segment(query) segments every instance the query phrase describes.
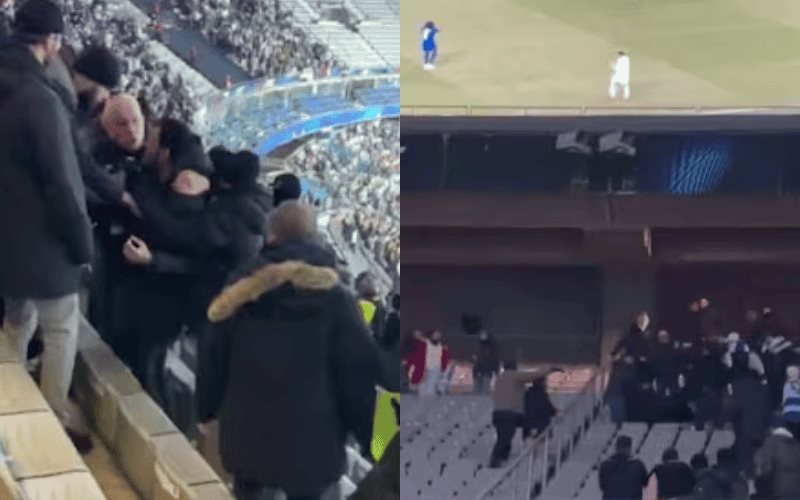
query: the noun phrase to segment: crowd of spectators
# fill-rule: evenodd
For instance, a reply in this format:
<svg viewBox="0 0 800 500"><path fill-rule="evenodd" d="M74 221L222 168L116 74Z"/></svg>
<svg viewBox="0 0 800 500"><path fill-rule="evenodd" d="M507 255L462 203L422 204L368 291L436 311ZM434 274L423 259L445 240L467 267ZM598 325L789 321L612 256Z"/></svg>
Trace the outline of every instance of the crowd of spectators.
<svg viewBox="0 0 800 500"><path fill-rule="evenodd" d="M787 479L786 472L800 466L800 371L796 365L800 358L788 332L770 308L765 308L759 313L749 310L735 331L728 331L718 312L708 299L694 301L689 308L695 330L675 341L667 330L654 330L648 313L637 314L628 333L613 350L613 365L606 395L613 422L639 421L648 422L691 422L699 430L732 426L735 437L734 445L719 456L718 473L726 477L726 491L736 491L738 482L754 481L761 498L800 498L800 483ZM688 498L748 498L746 486L743 495L734 494L716 497L711 492ZM629 480L627 488L636 489L635 480Z"/></svg>
<svg viewBox="0 0 800 500"><path fill-rule="evenodd" d="M331 204L342 217L343 238L354 246L363 246L391 277L398 277L400 257L400 215L399 196L400 184L399 145L400 125L397 120L378 120L321 134L310 140L289 158L287 165L290 170L322 185L327 189Z"/></svg>
<svg viewBox="0 0 800 500"><path fill-rule="evenodd" d="M155 114L175 116L191 124L200 105L199 98L180 72L158 56L154 50L158 43L151 28L142 24L105 0L64 0L63 4L67 21L64 35L65 43L79 51L91 45L104 45L120 56L123 66L121 89L143 99Z"/></svg>
<svg viewBox="0 0 800 500"><path fill-rule="evenodd" d="M261 498L267 488L284 490L289 499L316 498L337 482L344 469L346 439L352 438L366 455L370 453L378 385L395 392L400 386L395 342L387 342L386 324L399 333L399 312L384 308L368 274L358 277L358 296L344 278L334 251L319 238L315 207L301 202L301 181L293 174L280 175L269 188L259 185L260 159L251 152L211 148L182 119L153 113L123 89L121 54L100 43L74 51L62 46L66 12L51 0L27 0L17 11L11 36L0 32L0 193L0 233L15 244L0 245L0 296L2 300L2 330L23 360L37 331L44 345L40 376L42 392L80 452L88 452L93 444L82 415L69 397L82 311L157 403L166 401L165 362L170 345L184 332L198 340L196 412L202 426L184 431L193 435L218 418L223 464L234 477L237 498Z"/></svg>
<svg viewBox="0 0 800 500"><path fill-rule="evenodd" d="M210 40L227 53L236 64L254 77L296 74L310 69L316 72L336 66L341 67L333 58L324 45L312 41L304 31L295 25L291 12L281 5L280 0L212 0L208 1L194 0L177 0L177 6L183 20L206 35Z"/></svg>
<svg viewBox="0 0 800 500"><path fill-rule="evenodd" d="M662 462L649 471L641 460L634 457L633 441L629 436L622 434L617 437L613 454L601 464L598 476L603 499L639 499L646 498L692 500L792 500L800 497L800 476L796 473L800 465L800 443L781 421L775 421L754 457L755 467L754 480L750 480L738 461L735 448L724 447L717 450L715 465L711 466L705 453L695 453L688 463L682 460L676 448L667 448L662 455ZM645 491L652 491L655 495L646 495Z"/></svg>

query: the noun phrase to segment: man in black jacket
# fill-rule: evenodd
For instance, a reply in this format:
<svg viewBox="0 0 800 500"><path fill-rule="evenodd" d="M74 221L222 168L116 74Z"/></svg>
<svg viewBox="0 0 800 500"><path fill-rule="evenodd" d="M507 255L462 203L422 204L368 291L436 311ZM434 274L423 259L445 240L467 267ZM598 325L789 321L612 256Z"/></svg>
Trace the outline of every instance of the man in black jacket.
<svg viewBox="0 0 800 500"><path fill-rule="evenodd" d="M696 476L696 486L692 498L699 500L747 500L749 496L749 489L747 481L742 475L738 468L735 455L730 448L720 448L717 453L717 463L713 468Z"/></svg>
<svg viewBox="0 0 800 500"><path fill-rule="evenodd" d="M648 473L642 461L632 457L632 439L625 435L620 435L617 439L615 447L615 454L601 464L599 472L599 481L603 500L641 500L643 495L643 488L648 484Z"/></svg>
<svg viewBox="0 0 800 500"><path fill-rule="evenodd" d="M316 499L342 476L345 464L345 439L348 432L358 436L368 435L375 387L380 377L379 349L364 324L352 295L341 285L335 267L335 257L315 242L316 223L310 209L290 200L274 210L267 245L249 275L225 289L210 305L208 318L217 325L208 337L207 358L200 360L198 374L198 404L201 423L219 417L221 454L224 466L235 476L235 493L239 499L259 498L265 488L283 489L291 500Z"/></svg>
<svg viewBox="0 0 800 500"><path fill-rule="evenodd" d="M268 213L272 208L273 199L260 186L257 181L260 173L260 159L250 151L230 152L221 147L217 147L208 152L214 167L213 195L208 206L209 234L212 244L223 251L221 256L225 261L229 271L255 259L264 243Z"/></svg>
<svg viewBox="0 0 800 500"><path fill-rule="evenodd" d="M18 12L14 26L14 39L0 48L0 194L0 229L4 242L0 247L0 293L4 298L6 310L4 330L16 347L20 358L25 359L28 344L38 325L42 330L45 347L43 358L41 381L43 394L82 452L91 446L87 435L77 435L74 431L82 426L79 413L68 400L77 344L79 313L78 292L82 275L92 256L91 226L86 213L85 196L72 135L69 109L46 74L45 67L58 52L64 24L61 9L49 0L29 0Z"/></svg>
<svg viewBox="0 0 800 500"><path fill-rule="evenodd" d="M473 368L473 391L477 394L491 394L491 380L499 373L500 367L499 350L496 340L485 330L481 330L479 334L479 341L476 355L473 356L474 363Z"/></svg>
<svg viewBox="0 0 800 500"><path fill-rule="evenodd" d="M678 453L675 448L668 448L662 455L662 463L655 466L652 472L657 478L658 490L658 499L671 499L691 494L695 486L695 477L692 468L684 462L680 461Z"/></svg>
<svg viewBox="0 0 800 500"><path fill-rule="evenodd" d="M163 370L168 348L178 336L183 326L200 323L205 306L200 299L204 290L197 286L204 274L210 272L214 263L205 259L210 253L208 240L204 236L206 229L205 208L211 165L198 138L183 124L173 123L162 127L154 159L139 172L128 175L128 185L140 208L142 218L131 221L131 235L123 246L122 252L129 266L124 270L127 310L122 337L130 339L135 343L125 348L127 358L148 392L159 402L164 402Z"/></svg>

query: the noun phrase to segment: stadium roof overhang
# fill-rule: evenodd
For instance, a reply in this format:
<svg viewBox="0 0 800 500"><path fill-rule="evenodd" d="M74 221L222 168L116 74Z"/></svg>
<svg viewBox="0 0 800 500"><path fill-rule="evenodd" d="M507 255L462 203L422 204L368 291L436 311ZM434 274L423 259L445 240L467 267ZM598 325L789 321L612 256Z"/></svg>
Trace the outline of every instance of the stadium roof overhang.
<svg viewBox="0 0 800 500"><path fill-rule="evenodd" d="M721 195L690 197L667 195L556 195L436 191L427 193L405 193L401 195L402 213L402 227L440 228L531 229L566 228L593 229L640 229L646 227L687 228L770 228L777 229L800 228L800 200L788 197L745 195Z"/></svg>
<svg viewBox="0 0 800 500"><path fill-rule="evenodd" d="M509 134L547 133L574 130L597 132L612 130L624 130L632 132L718 132L767 133L800 131L800 109L796 114L776 113L752 113L725 111L685 114L631 115L627 114L591 116L585 115L494 116L401 116L401 129L403 134L459 133L484 134L502 133Z"/></svg>
<svg viewBox="0 0 800 500"><path fill-rule="evenodd" d="M800 212L798 202L788 199L724 196L690 198L669 196L523 196L440 192L433 194L407 194L402 196L403 261L405 265L630 265L742 262L779 263L800 261Z"/></svg>

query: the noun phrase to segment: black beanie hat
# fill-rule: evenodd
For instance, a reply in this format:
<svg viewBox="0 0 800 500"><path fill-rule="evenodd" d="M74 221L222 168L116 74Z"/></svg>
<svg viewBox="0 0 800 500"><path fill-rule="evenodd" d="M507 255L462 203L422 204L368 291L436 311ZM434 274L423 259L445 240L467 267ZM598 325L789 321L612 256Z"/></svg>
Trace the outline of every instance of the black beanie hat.
<svg viewBox="0 0 800 500"><path fill-rule="evenodd" d="M276 177L273 183L273 192L274 206L278 206L285 201L299 199L302 193L302 186L298 177L290 173L286 173Z"/></svg>
<svg viewBox="0 0 800 500"><path fill-rule="evenodd" d="M14 27L16 33L26 35L42 35L61 34L64 30L64 22L62 9L55 3L50 0L29 0L24 3L15 16Z"/></svg>
<svg viewBox="0 0 800 500"><path fill-rule="evenodd" d="M210 177L214 174L214 168L209 157L205 152L202 142L199 136L193 134L181 140L170 153L173 159L173 166L176 172L184 170L192 170L203 176Z"/></svg>
<svg viewBox="0 0 800 500"><path fill-rule="evenodd" d="M83 75L95 82L109 89L114 89L120 85L121 75L121 68L118 60L107 48L100 46L93 46L82 51L78 56L73 66L74 71Z"/></svg>
<svg viewBox="0 0 800 500"><path fill-rule="evenodd" d="M249 151L241 151L237 153L232 153L226 150L214 148L209 154L214 165L215 172L219 179L227 183L236 188L246 188L255 186L257 181L260 170L260 164L258 156Z"/></svg>
<svg viewBox="0 0 800 500"><path fill-rule="evenodd" d="M168 118L160 120L159 147L168 150L170 161L176 172L183 170L192 170L209 178L213 173L214 168L209 157L205 152L201 138L192 132L189 126L179 120Z"/></svg>
<svg viewBox="0 0 800 500"><path fill-rule="evenodd" d="M223 146L219 145L209 149L208 155L214 167L215 172L221 177L223 171L227 169L235 156L235 154Z"/></svg>

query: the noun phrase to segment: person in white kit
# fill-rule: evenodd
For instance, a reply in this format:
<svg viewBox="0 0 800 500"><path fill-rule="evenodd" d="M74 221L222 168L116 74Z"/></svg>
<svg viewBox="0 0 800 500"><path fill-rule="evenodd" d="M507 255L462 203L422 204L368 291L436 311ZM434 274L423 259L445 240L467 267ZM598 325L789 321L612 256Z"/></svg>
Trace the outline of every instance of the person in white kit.
<svg viewBox="0 0 800 500"><path fill-rule="evenodd" d="M627 101L630 96L630 59L627 53L623 51L619 51L616 59L612 64L612 74L609 89L609 97L612 99L617 99L620 88L622 89L622 98Z"/></svg>

